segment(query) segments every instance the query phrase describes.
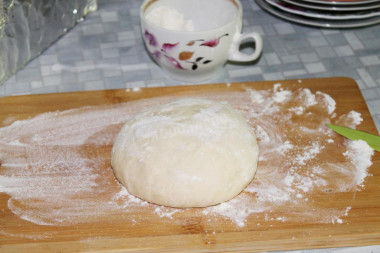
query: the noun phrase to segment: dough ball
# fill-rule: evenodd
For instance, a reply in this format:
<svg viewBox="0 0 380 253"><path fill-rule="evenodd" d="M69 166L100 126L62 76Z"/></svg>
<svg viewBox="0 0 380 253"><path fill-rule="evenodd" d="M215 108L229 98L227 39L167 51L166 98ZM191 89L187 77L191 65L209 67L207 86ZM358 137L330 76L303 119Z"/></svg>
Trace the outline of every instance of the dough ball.
<svg viewBox="0 0 380 253"><path fill-rule="evenodd" d="M226 103L194 98L184 98L146 110L129 120L121 130L114 143L111 163L116 177L127 189L129 193L149 202L172 207L203 207L217 204L231 199L240 193L252 180L256 171L258 156L258 148L255 135L243 116Z"/></svg>

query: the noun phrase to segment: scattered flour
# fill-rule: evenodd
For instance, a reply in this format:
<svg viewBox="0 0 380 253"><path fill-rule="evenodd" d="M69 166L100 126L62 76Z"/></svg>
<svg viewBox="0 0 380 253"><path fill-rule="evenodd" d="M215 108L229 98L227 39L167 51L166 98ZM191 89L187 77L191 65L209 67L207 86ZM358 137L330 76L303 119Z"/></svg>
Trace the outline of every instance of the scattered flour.
<svg viewBox="0 0 380 253"><path fill-rule="evenodd" d="M350 111L348 115L348 118L351 118L353 122L353 125L357 125L361 124L361 123L363 119L361 117L360 113L359 113L355 111Z"/></svg>
<svg viewBox="0 0 380 253"><path fill-rule="evenodd" d="M324 98L324 102L325 102L327 106L328 114L332 114L335 111L336 107L336 103L334 99L329 95L325 93L319 92L319 91L315 93L318 95L322 95ZM359 122L358 124L360 124Z"/></svg>
<svg viewBox="0 0 380 253"><path fill-rule="evenodd" d="M257 92L252 92L251 96L252 98L252 102L255 103L260 104L264 102L265 101L262 94L261 94Z"/></svg>
<svg viewBox="0 0 380 253"><path fill-rule="evenodd" d="M258 125L257 127L256 125L256 132L255 130L256 136L256 138L262 142L265 143L269 143L271 140L268 134L262 127Z"/></svg>
<svg viewBox="0 0 380 253"><path fill-rule="evenodd" d="M360 113L359 113L355 111L350 111L350 112L346 114L340 115L336 121L336 124L339 125L345 126L350 128L354 128L355 129L357 125L360 125L363 120L361 117Z"/></svg>
<svg viewBox="0 0 380 253"><path fill-rule="evenodd" d="M335 101L327 94L320 92L312 93L309 89L287 90L279 83L267 90L249 90L242 92L200 94L198 96L227 102L243 113L256 132L260 149L259 165L256 177L239 196L227 202L211 207L194 210L169 208L150 204L129 194L124 187L117 182L110 166L110 152L114 139L122 126L131 116L146 108L178 98L168 97L155 98L114 105L78 108L72 110L43 113L32 118L18 121L6 119L0 129L0 191L9 195L8 206L9 210L22 219L41 225L69 225L110 219L108 214L114 214L117 219L125 219L134 224L139 222L139 217L153 214L169 222L178 222L173 217L190 212L194 215L213 217L206 219L211 222L215 219L228 219L239 227L244 227L250 217L281 222L291 221L295 214L298 218L313 222L344 223L342 217L347 215L352 207L322 209L310 204L313 200L313 193L328 194L332 192L345 192L350 195L363 188L371 162L373 151L364 141L346 141L343 146L336 146L339 137L324 128L325 123L341 123L349 127L356 127L362 120L360 114L354 111L335 117ZM323 156L323 162L318 159ZM338 164L335 159L340 159Z"/></svg>
<svg viewBox="0 0 380 253"><path fill-rule="evenodd" d="M365 141L361 140L358 140L354 141L347 141L348 143L348 148L344 155L349 158L351 162L356 168L355 175L356 185L364 186L363 185L364 179L366 178L368 174L367 169L372 165L371 158L374 153L374 151Z"/></svg>
<svg viewBox="0 0 380 253"><path fill-rule="evenodd" d="M304 101L304 105L307 107L309 107L317 104L315 93L314 95L309 89L305 88L306 89L302 89L299 95L298 99L300 99Z"/></svg>
<svg viewBox="0 0 380 253"><path fill-rule="evenodd" d="M297 115L302 115L304 113L305 109L303 106L298 106L296 107L292 107L288 109L290 110L288 111L293 112Z"/></svg>
<svg viewBox="0 0 380 253"><path fill-rule="evenodd" d="M308 161L315 158L321 151L324 147L320 145L321 144L317 142L313 142L310 146L307 146L301 149L303 150L295 157L295 161L294 162L299 165L305 165L307 161Z"/></svg>
<svg viewBox="0 0 380 253"><path fill-rule="evenodd" d="M274 90L272 98L276 103L283 103L287 101L290 97L292 93L292 92L288 90L283 90L285 89L281 88L281 84L277 83L278 84L274 84Z"/></svg>
<svg viewBox="0 0 380 253"><path fill-rule="evenodd" d="M154 211L159 217L165 217L171 219L173 219L172 215L180 211L180 209L168 208L161 206L159 206L155 208Z"/></svg>

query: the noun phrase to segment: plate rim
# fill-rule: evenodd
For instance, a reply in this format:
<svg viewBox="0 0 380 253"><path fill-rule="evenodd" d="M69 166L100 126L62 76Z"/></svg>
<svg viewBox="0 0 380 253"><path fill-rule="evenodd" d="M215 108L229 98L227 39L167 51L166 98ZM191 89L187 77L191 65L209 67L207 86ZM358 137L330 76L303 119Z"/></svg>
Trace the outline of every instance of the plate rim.
<svg viewBox="0 0 380 253"><path fill-rule="evenodd" d="M295 15L299 15L311 18L323 19L340 20L355 19L357 20L362 19L366 19L374 17L380 16L380 8L379 11L361 15L340 15L336 16L332 15L327 15L322 13L318 13L312 14L314 13L308 13L301 10L294 10L285 6L281 6L278 2L278 1L282 2L282 0L265 0L268 4L284 11Z"/></svg>
<svg viewBox="0 0 380 253"><path fill-rule="evenodd" d="M380 4L380 1L378 0L360 0L344 1L334 0L336 1L322 0L301 0L299 1L312 3L316 4L329 5L337 6L335 5L358 5L374 3L379 2Z"/></svg>
<svg viewBox="0 0 380 253"><path fill-rule="evenodd" d="M301 18L301 19L296 17L297 15L286 13L287 12L282 13L273 9L265 0L255 0L258 5L263 9L268 12L276 16L286 20L305 25L324 28L355 28L373 25L380 23L380 17L376 18L377 17L371 18L375 20L364 22L358 22L355 20L356 22L342 22L341 20L333 22L332 23L330 19L330 23L326 22L317 22L309 20L304 20L307 18Z"/></svg>
<svg viewBox="0 0 380 253"><path fill-rule="evenodd" d="M281 0L283 1L300 7L313 9L316 10L321 10L342 12L347 11L362 11L367 10L380 8L380 1L373 6L339 6L319 5L313 5L312 3L299 1L289 0Z"/></svg>

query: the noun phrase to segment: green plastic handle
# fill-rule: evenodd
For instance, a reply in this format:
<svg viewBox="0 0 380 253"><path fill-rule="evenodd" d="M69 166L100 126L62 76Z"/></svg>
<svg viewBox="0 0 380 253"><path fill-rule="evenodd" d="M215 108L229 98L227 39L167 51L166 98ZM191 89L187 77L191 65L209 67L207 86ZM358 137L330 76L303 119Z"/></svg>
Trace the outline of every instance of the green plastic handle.
<svg viewBox="0 0 380 253"><path fill-rule="evenodd" d="M363 140L372 148L377 151L380 151L380 136L375 135L361 131L349 128L330 124L326 124L327 128L328 127L337 133L351 140Z"/></svg>

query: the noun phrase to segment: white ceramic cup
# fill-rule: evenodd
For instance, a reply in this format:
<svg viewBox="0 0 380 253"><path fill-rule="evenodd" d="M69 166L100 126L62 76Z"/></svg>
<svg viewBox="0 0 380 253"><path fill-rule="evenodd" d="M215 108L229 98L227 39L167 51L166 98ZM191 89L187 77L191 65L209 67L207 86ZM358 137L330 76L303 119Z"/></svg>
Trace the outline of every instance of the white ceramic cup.
<svg viewBox="0 0 380 253"><path fill-rule="evenodd" d="M140 14L142 34L146 48L151 56L166 73L173 79L186 82L198 82L210 79L217 75L227 61L248 62L256 60L262 52L262 38L257 32L241 33L242 23L242 7L239 0L145 0L141 7ZM254 40L254 50L251 54L242 53L239 49L242 43Z"/></svg>

